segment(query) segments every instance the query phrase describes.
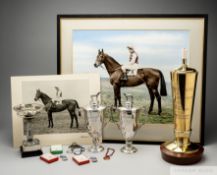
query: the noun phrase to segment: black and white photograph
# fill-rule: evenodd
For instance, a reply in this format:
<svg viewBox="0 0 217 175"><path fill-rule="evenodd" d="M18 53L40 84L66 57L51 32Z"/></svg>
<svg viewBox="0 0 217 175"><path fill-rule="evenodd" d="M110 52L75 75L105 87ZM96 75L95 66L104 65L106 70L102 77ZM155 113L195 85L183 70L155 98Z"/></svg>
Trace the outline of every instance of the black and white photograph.
<svg viewBox="0 0 217 175"><path fill-rule="evenodd" d="M22 87L23 103L32 103L36 102L44 105L44 109L39 115L39 116L32 121L32 130L33 134L61 133L82 132L87 132L87 128L85 122L84 116L82 116L81 112L83 107L87 105L89 94L89 84L88 80L80 80L48 81L26 82L22 82ZM82 96L80 95L82 91Z"/></svg>
<svg viewBox="0 0 217 175"><path fill-rule="evenodd" d="M76 75L68 75L44 76L20 77L16 77L12 78L12 91L14 92L14 96L12 96L13 102L14 105L25 104L32 104L36 103L43 106L43 108L40 113L37 114L31 122L31 131L33 135L37 135L37 137L40 137L60 135L65 136L62 134L71 135L87 135L87 125L85 113L84 108L89 105L90 96L99 90L99 86L97 86L97 80L98 74L78 74ZM26 135L27 127L28 127L27 123L23 121L18 127L23 128L23 134ZM14 122L19 119L15 112L15 116L13 118ZM19 100L13 98L17 94L21 95L20 96ZM14 88L15 84L17 85L17 89ZM15 136L17 134L14 132Z"/></svg>

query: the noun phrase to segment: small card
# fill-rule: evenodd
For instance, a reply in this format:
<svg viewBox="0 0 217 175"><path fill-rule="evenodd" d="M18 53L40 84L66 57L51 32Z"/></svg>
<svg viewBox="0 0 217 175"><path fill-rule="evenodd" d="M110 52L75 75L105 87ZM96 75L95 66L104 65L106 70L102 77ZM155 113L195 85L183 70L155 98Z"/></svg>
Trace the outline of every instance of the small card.
<svg viewBox="0 0 217 175"><path fill-rule="evenodd" d="M74 161L79 165L81 165L89 163L90 161L86 156L82 155L76 155L78 156L73 156L72 160Z"/></svg>
<svg viewBox="0 0 217 175"><path fill-rule="evenodd" d="M52 145L50 148L50 152L53 154L62 154L63 153L63 149L62 145Z"/></svg>
<svg viewBox="0 0 217 175"><path fill-rule="evenodd" d="M53 155L49 153L47 153L42 155L41 154L40 159L48 163L52 163L56 161L58 161L59 158L58 157Z"/></svg>

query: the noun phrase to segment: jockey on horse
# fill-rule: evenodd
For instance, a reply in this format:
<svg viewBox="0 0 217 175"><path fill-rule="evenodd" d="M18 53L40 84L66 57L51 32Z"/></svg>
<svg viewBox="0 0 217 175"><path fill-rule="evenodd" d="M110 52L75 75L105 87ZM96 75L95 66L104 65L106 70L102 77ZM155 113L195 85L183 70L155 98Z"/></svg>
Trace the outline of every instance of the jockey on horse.
<svg viewBox="0 0 217 175"><path fill-rule="evenodd" d="M56 108L58 106L56 105L61 105L62 103L62 92L59 87L55 86L54 88L56 91L56 96L53 100L52 98L51 101L45 105L45 110L47 111L52 108Z"/></svg>
<svg viewBox="0 0 217 175"><path fill-rule="evenodd" d="M128 79L127 75L129 71L130 72L131 70L132 75L136 75L137 73L137 69L139 68L138 63L138 59L139 59L138 55L135 51L133 47L129 46L127 46L128 49L130 53L129 59L129 63L125 65L124 65L121 67L124 73L121 79L122 80L127 81Z"/></svg>

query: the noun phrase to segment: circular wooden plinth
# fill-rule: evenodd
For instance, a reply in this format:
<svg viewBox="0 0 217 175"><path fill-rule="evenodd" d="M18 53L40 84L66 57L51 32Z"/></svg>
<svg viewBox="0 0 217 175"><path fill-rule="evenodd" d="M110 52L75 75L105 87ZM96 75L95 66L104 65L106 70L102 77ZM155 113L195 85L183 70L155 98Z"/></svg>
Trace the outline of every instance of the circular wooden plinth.
<svg viewBox="0 0 217 175"><path fill-rule="evenodd" d="M201 160L204 149L201 145L197 144L198 148L197 151L190 153L178 153L171 151L166 148L164 144L163 143L160 147L161 152L162 154L162 158L166 161L173 164L182 165L187 165L194 164L200 161Z"/></svg>

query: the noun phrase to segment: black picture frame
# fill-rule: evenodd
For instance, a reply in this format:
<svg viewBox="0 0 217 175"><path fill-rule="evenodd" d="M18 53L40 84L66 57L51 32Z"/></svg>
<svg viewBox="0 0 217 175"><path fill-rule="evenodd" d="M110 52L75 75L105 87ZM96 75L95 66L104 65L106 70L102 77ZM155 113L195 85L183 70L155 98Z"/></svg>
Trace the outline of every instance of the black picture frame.
<svg viewBox="0 0 217 175"><path fill-rule="evenodd" d="M204 143L205 111L205 104L206 82L206 62L207 48L208 16L207 14L78 14L80 15L72 14L61 14L57 15L57 74L71 73L73 72L64 72L63 69L63 59L65 59L62 55L63 51L62 46L62 39L63 39L61 34L62 28L62 20L69 20L73 19L80 20L87 19L85 20L104 19L149 19L153 20L158 19L160 20L167 19L171 20L176 19L182 19L186 20L190 19L195 20L203 20L203 36L201 36L203 40L202 55L202 66L202 73L201 78L203 82L201 85L201 100L200 121L201 119L199 126L198 126L200 129L197 134L198 134L198 141L194 141L203 145ZM142 140L138 140L134 142L137 143L160 143L166 140L153 141L145 140L140 141ZM105 140L103 141L110 142L122 142L122 140L103 139Z"/></svg>

